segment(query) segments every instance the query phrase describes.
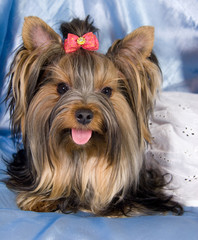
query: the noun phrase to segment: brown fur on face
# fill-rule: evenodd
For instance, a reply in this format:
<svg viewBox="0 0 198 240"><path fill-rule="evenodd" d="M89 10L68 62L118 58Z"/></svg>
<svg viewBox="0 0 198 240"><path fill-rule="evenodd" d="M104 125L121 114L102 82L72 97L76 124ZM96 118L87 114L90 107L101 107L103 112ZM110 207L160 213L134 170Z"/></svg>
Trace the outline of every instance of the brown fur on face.
<svg viewBox="0 0 198 240"><path fill-rule="evenodd" d="M65 54L60 37L45 23L37 17L27 17L25 21L22 35L24 44L15 56L10 73L11 79L7 97L10 101L10 107L13 133L17 134L21 132L25 151L19 151L14 160L8 167L8 173L10 177L7 181L7 186L17 191L17 203L20 209L38 211L55 211L59 209L63 212L89 211L99 216L119 216L126 215L130 216L142 213L150 213L156 211L173 211L180 213L182 208L169 197L163 193L164 179L159 169L150 169L144 161L144 154L145 142L150 142L150 135L148 127L148 120L161 79L161 74L156 58L152 52L154 37L154 27L142 27L136 30L121 40L116 41L109 49L106 55L81 49L69 54ZM96 30L88 18L84 21L75 18L71 23L63 23L61 27L64 39L70 33L82 35L89 31L95 32ZM76 129L80 131L91 131L91 138L82 145L74 140L73 133ZM87 114L86 122L81 121L82 114Z"/></svg>

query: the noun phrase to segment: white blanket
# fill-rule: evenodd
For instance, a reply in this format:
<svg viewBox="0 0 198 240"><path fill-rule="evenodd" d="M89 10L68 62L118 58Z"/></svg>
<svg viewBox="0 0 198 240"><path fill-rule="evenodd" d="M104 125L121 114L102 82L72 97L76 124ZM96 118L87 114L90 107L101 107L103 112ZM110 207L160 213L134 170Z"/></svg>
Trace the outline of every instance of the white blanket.
<svg viewBox="0 0 198 240"><path fill-rule="evenodd" d="M166 172L172 173L173 180L169 187L173 188L172 192L180 202L187 206L198 206L198 95L194 94L173 92L164 92L160 94L158 101L157 99L153 119L149 123L152 136L153 136L153 143L148 149L147 156L148 160L153 158L157 160Z"/></svg>

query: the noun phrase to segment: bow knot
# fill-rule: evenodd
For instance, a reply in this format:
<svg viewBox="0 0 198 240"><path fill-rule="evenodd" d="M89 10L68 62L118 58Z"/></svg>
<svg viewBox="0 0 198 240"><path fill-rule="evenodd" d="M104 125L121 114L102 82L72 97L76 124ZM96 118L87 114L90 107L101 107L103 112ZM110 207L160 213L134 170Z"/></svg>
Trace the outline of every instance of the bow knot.
<svg viewBox="0 0 198 240"><path fill-rule="evenodd" d="M80 48L82 47L82 48L90 51L94 51L98 50L99 46L99 43L97 37L91 32L89 32L80 37L76 35L72 34L69 33L67 39L65 39L64 44L64 48L66 53L69 53L74 52Z"/></svg>

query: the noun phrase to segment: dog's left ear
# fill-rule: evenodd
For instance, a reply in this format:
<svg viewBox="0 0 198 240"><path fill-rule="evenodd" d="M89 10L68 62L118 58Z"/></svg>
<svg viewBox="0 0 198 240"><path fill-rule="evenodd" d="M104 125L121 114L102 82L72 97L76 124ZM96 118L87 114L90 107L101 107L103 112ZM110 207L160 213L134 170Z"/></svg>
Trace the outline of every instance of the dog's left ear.
<svg viewBox="0 0 198 240"><path fill-rule="evenodd" d="M141 57L146 58L150 56L153 48L154 42L154 27L150 26L143 26L138 28L134 31L121 40L116 40L109 49L107 53L107 55L111 57L113 56L113 59L115 56L117 60L119 59L120 61L129 57L135 62L137 60L137 56L141 54Z"/></svg>
<svg viewBox="0 0 198 240"><path fill-rule="evenodd" d="M123 40L123 44L124 48L129 47L127 48L131 48L131 47L136 51L140 52L144 58L145 58L149 57L152 51L154 43L154 27L150 26L144 26L137 29L130 34L126 36Z"/></svg>
<svg viewBox="0 0 198 240"><path fill-rule="evenodd" d="M36 48L41 47L45 48L48 45L53 42L56 42L61 44L61 37L47 24L42 20L40 18L33 16L29 16L31 17L25 17L24 25L23 26L22 35L23 41L25 48L31 51L35 50Z"/></svg>
<svg viewBox="0 0 198 240"><path fill-rule="evenodd" d="M156 93L160 86L161 82L161 72L158 63L157 59L154 55L152 51L154 43L154 27L150 26L144 26L137 29L128 35L124 38L120 40L115 41L109 49L107 53L107 57L109 57L119 71L123 82L124 95L129 103L133 111L136 115L137 120L139 125L139 128L143 134L140 133L148 142L150 138L149 131L147 126L148 122L148 114L153 107L153 103L156 95Z"/></svg>

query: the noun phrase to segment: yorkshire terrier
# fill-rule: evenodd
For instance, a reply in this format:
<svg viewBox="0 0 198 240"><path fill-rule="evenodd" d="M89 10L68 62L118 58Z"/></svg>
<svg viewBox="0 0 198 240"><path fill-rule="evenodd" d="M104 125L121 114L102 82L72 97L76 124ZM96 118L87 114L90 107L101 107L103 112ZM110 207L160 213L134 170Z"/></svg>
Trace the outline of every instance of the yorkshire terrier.
<svg viewBox="0 0 198 240"><path fill-rule="evenodd" d="M160 87L162 77L158 61L152 50L154 42L154 28L150 26L144 26L137 29L122 39L115 41L105 55L97 52L99 45L97 37L97 30L89 16L84 20L76 19L61 24L60 29L63 36L63 40L54 30L38 17L29 17L25 18L22 34L23 43L16 53L9 72L10 82L6 99L9 103L12 132L16 138L21 135L24 150L20 148L6 168L9 178L5 180L8 187L17 192L17 203L20 209L41 212L60 211L64 213L83 211L92 213L98 216L118 217L151 214L157 212L164 213L170 211L176 214L182 214L182 206L164 192L167 184L166 174L162 173L159 167L145 161L144 152L147 144L151 144L151 137L148 126L148 119L153 109L155 98Z"/></svg>

